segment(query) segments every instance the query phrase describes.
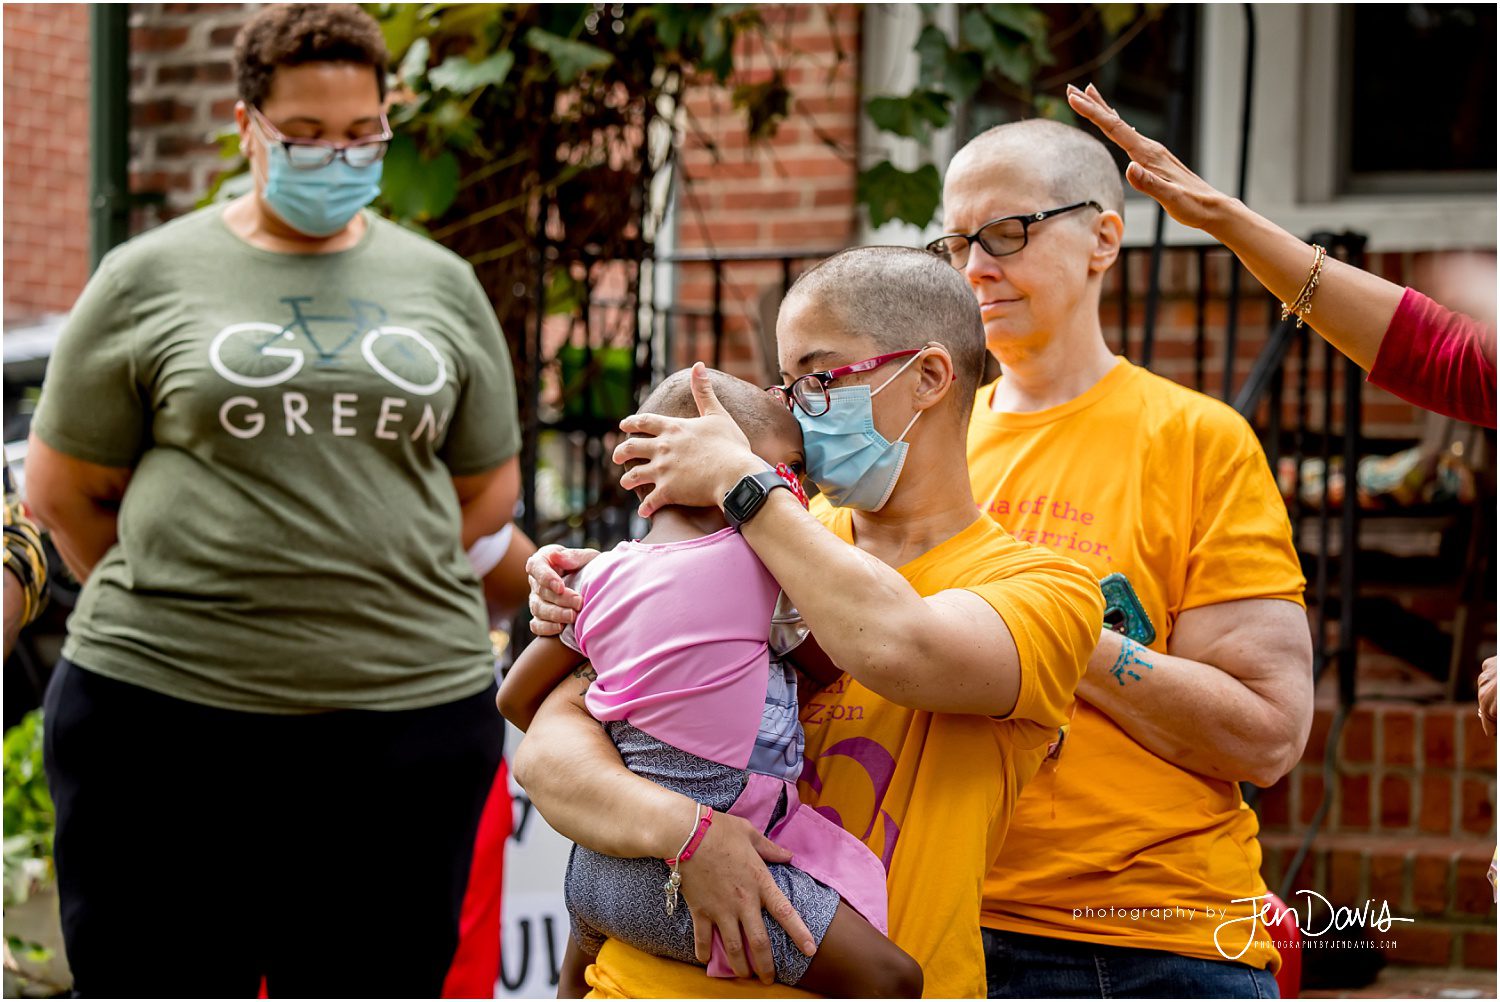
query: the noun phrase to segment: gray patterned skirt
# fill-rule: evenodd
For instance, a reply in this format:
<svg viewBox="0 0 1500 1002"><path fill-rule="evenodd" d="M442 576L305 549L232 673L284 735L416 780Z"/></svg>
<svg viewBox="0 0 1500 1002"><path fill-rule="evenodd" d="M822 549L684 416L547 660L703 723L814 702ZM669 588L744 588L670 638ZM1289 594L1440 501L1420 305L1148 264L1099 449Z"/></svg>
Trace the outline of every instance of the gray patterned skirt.
<svg viewBox="0 0 1500 1002"><path fill-rule="evenodd" d="M564 886L574 939L589 955L596 954L605 939L614 939L647 953L696 965L691 915L682 901L672 916L666 914L663 886L670 872L661 858L614 858L574 845ZM629 770L721 812L728 811L745 789L748 773L679 750L620 720L604 725ZM840 901L838 892L789 864L767 864L778 887L796 909L816 941L821 943ZM804 976L810 961L765 911L763 915L770 937L778 982L793 986ZM771 826L780 821L786 809L785 796L772 815Z"/></svg>

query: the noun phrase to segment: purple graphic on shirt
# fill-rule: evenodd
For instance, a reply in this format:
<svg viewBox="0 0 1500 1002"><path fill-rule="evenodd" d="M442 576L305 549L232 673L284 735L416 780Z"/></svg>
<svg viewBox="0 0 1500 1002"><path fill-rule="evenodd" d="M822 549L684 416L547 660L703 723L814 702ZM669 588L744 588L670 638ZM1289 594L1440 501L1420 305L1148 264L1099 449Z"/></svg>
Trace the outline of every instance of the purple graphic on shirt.
<svg viewBox="0 0 1500 1002"><path fill-rule="evenodd" d="M887 812L880 808L895 773L895 762L891 753L873 739L865 737L851 737L837 742L825 749L819 757L841 756L851 759L862 766L871 779L876 808L860 839L869 839L877 820L883 821L884 845L880 857L883 865L888 872L899 835L899 828ZM822 792L822 783L811 756L806 756L802 778L814 792ZM818 806L815 811L852 833L855 829L844 824L838 811L830 806Z"/></svg>

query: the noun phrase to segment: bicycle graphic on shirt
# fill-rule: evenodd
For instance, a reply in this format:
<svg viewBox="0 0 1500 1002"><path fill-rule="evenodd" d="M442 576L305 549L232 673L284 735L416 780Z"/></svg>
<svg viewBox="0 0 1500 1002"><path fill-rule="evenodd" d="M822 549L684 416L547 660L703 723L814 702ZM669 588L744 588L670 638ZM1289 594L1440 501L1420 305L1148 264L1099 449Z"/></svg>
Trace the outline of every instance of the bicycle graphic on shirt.
<svg viewBox="0 0 1500 1002"><path fill-rule="evenodd" d="M423 334L411 328L384 323L388 314L378 303L348 298L349 313L313 313L305 308L314 302L314 296L288 296L279 300L289 308L292 318L284 324L251 321L232 324L219 331L209 343L209 360L215 371L229 382L249 388L266 388L284 383L295 377L306 365L310 351L300 347L288 347L282 342L297 342L299 338L310 347L314 367L331 365L356 340L361 354L371 369L391 384L418 396L430 396L446 383L446 363L438 350ZM388 363L395 363L406 370L406 376L393 370ZM315 331L323 331L322 341Z"/></svg>

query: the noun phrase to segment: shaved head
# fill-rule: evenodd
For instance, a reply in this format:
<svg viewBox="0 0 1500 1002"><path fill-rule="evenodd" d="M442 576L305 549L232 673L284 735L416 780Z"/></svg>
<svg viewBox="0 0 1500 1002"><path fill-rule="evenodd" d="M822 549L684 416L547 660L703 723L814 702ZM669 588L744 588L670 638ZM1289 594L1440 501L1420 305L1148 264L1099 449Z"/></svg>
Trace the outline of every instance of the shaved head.
<svg viewBox="0 0 1500 1002"><path fill-rule="evenodd" d="M793 441L800 441L801 430L795 419L782 401L764 390L724 372L709 368L707 372L716 397L751 442L763 437L777 434L791 436ZM700 414L691 389L691 368L685 368L670 375L654 388L637 412L679 418L696 418Z"/></svg>
<svg viewBox="0 0 1500 1002"><path fill-rule="evenodd" d="M872 339L881 354L923 347L933 341L946 347L956 373L960 415L965 418L985 368L985 337L980 312L971 288L959 272L930 253L909 248L877 246L850 249L830 257L802 274L789 292L781 308L783 316L793 309L815 309L822 320L841 333Z"/></svg>
<svg viewBox="0 0 1500 1002"><path fill-rule="evenodd" d="M1092 200L1109 210L1123 214L1124 196L1122 176L1112 157L1103 143L1082 129L1047 119L1028 119L993 127L973 138L955 155L948 169L949 177L971 170L985 171L1004 168L1021 168L1038 177L1051 192L1057 206Z"/></svg>
<svg viewBox="0 0 1500 1002"><path fill-rule="evenodd" d="M802 436L801 427L783 402L763 389L721 371L709 368L707 374L716 398L744 433L755 453L770 463L801 464ZM651 391L637 413L677 418L698 418L700 414L691 386L691 368L684 368L668 376ZM651 491L650 484L635 488L635 495L643 501ZM625 469L633 469L645 461L631 458L624 463Z"/></svg>

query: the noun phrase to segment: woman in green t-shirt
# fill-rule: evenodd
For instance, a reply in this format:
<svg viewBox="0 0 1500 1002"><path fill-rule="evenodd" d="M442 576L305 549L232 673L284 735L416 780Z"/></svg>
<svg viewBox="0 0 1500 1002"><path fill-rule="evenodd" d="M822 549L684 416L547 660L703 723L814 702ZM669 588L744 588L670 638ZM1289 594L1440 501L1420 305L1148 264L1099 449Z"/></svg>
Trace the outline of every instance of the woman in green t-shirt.
<svg viewBox="0 0 1500 1002"><path fill-rule="evenodd" d="M80 992L97 996L253 996L263 978L273 996L436 997L458 940L458 918L479 816L496 778L501 748L484 602L463 548L507 522L517 496L519 435L509 351L471 266L442 247L364 210L376 195L390 130L384 113L386 53L378 25L354 4L265 7L241 31L234 50L240 100L234 114L255 190L158 227L109 253L78 300L51 364L28 451L28 500L85 586L45 702L47 769L57 808L56 856L67 950Z"/></svg>

